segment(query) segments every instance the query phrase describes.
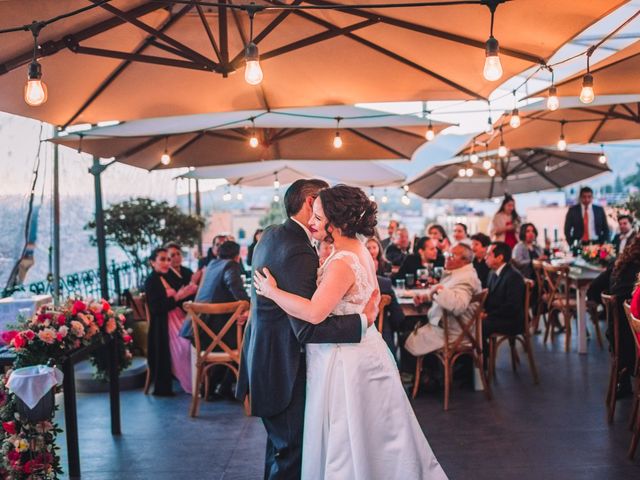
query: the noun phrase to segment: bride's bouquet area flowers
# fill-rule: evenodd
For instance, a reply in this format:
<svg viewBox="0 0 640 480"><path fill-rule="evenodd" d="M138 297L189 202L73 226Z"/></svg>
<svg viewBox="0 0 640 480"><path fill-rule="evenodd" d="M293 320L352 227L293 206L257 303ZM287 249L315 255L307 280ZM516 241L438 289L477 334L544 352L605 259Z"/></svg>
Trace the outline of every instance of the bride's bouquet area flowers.
<svg viewBox="0 0 640 480"><path fill-rule="evenodd" d="M118 365L120 372L131 364L132 355L129 349L132 339L124 324L124 316L105 301L85 301L76 298L59 307L48 305L42 307L30 318L21 318L14 330L2 332L2 339L16 354L15 368L44 364L61 365L67 355L80 348L105 343L111 339L115 339L118 353ZM14 480L56 479L62 471L55 441L60 430L52 418L43 422L32 423L18 412L16 396L6 387L11 371L0 378L0 478ZM96 378L107 378L107 361L99 348L91 358L96 368Z"/></svg>
<svg viewBox="0 0 640 480"><path fill-rule="evenodd" d="M607 243L602 244L586 245L582 247L582 258L587 262L595 265L606 266L615 260L616 257L614 245Z"/></svg>

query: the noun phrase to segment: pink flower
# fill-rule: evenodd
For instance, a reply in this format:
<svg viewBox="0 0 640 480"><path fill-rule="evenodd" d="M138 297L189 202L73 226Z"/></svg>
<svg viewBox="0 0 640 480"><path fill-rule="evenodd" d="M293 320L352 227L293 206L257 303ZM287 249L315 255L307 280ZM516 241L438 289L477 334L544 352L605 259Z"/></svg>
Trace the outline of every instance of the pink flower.
<svg viewBox="0 0 640 480"><path fill-rule="evenodd" d="M101 313L95 313L95 319L99 327L102 327L104 323L104 315Z"/></svg>
<svg viewBox="0 0 640 480"><path fill-rule="evenodd" d="M2 339L6 344L10 344L13 339L19 334L19 332L15 330L10 330L6 331L3 331L0 335Z"/></svg>
<svg viewBox="0 0 640 480"><path fill-rule="evenodd" d="M66 316L63 314L59 314L57 320L58 325L65 325L66 321Z"/></svg>
<svg viewBox="0 0 640 480"><path fill-rule="evenodd" d="M13 339L11 343L12 346L17 350L19 350L23 348L27 343L27 342L22 335L16 335Z"/></svg>
<svg viewBox="0 0 640 480"><path fill-rule="evenodd" d="M57 333L54 329L50 328L45 328L38 333L38 338L44 342L45 343L49 344L53 344L56 340Z"/></svg>
<svg viewBox="0 0 640 480"><path fill-rule="evenodd" d="M84 336L85 331L84 327L82 323L75 320L71 322L71 330L74 335L78 337L80 337Z"/></svg>
<svg viewBox="0 0 640 480"><path fill-rule="evenodd" d="M132 337L128 334L124 334L122 338L125 343L130 343L132 341Z"/></svg>
<svg viewBox="0 0 640 480"><path fill-rule="evenodd" d="M72 314L75 315L82 311L85 311L87 307L86 304L81 301L78 300L73 303L72 308Z"/></svg>
<svg viewBox="0 0 640 480"><path fill-rule="evenodd" d="M22 331L22 335L29 341L32 341L35 337L35 333L31 330L27 330L23 332Z"/></svg>
<svg viewBox="0 0 640 480"><path fill-rule="evenodd" d="M111 334L115 331L117 326L116 322L114 318L109 318L109 319L106 324L105 330L107 334Z"/></svg>
<svg viewBox="0 0 640 480"><path fill-rule="evenodd" d="M94 323L91 323L87 328L85 336L86 338L90 338L96 334L100 331L98 326Z"/></svg>
<svg viewBox="0 0 640 480"><path fill-rule="evenodd" d="M68 332L68 328L65 324L58 329L58 334L63 338L67 336Z"/></svg>
<svg viewBox="0 0 640 480"><path fill-rule="evenodd" d="M103 312L107 312L111 309L110 305L107 301L103 300L102 303L102 310Z"/></svg>
<svg viewBox="0 0 640 480"><path fill-rule="evenodd" d="M2 424L3 428L9 435L13 435L17 433L16 432L15 422L11 421L7 422L3 422Z"/></svg>
<svg viewBox="0 0 640 480"><path fill-rule="evenodd" d="M14 463L19 461L20 459L20 452L14 449L13 449L8 452L7 456L10 461L10 462Z"/></svg>

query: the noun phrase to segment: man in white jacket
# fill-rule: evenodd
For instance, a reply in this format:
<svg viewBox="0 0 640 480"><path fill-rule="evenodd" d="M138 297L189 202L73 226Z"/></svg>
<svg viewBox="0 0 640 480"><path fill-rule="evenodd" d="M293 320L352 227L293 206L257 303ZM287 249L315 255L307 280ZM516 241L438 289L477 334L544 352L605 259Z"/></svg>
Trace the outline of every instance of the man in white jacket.
<svg viewBox="0 0 640 480"><path fill-rule="evenodd" d="M406 340L405 348L414 355L424 355L444 347L444 330L441 325L443 312L447 310L449 333L450 337L456 337L461 331L460 324L454 317L465 323L469 322L474 310L470 305L473 295L482 291L481 283L473 266L473 253L470 247L463 243L458 243L451 249L445 265L446 272L440 283L430 288L426 295L417 296L414 300L417 305L433 301L427 315L429 323L419 329Z"/></svg>

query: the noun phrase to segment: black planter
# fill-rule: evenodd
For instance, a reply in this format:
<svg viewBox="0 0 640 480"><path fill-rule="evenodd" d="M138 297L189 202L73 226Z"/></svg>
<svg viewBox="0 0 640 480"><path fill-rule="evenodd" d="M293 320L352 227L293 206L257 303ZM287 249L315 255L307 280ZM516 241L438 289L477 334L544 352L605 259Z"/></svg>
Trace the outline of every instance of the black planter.
<svg viewBox="0 0 640 480"><path fill-rule="evenodd" d="M33 409L29 408L16 394L16 400L17 410L21 417L26 419L31 423L35 423L49 420L53 417L55 405L55 399L54 390L53 388L43 396Z"/></svg>

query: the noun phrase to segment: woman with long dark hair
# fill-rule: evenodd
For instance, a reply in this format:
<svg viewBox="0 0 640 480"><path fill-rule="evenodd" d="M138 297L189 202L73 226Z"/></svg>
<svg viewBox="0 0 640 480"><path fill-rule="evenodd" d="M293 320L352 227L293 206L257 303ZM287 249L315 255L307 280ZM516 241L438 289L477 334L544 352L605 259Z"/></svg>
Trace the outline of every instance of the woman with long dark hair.
<svg viewBox="0 0 640 480"><path fill-rule="evenodd" d="M246 261L247 265L251 266L252 262L253 254L255 248L264 230L265 229L259 228L254 233L252 242L248 247Z"/></svg>
<svg viewBox="0 0 640 480"><path fill-rule="evenodd" d="M499 209L492 219L491 232L492 241L502 241L506 243L513 249L518 241L516 235L521 221L515 207L515 199L510 195L506 194Z"/></svg>
<svg viewBox="0 0 640 480"><path fill-rule="evenodd" d="M368 238L365 245L367 249L373 258L376 265L376 271L377 275L382 276L388 276L391 272L391 264L385 259L383 249L380 241L374 236Z"/></svg>

